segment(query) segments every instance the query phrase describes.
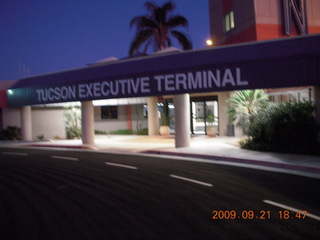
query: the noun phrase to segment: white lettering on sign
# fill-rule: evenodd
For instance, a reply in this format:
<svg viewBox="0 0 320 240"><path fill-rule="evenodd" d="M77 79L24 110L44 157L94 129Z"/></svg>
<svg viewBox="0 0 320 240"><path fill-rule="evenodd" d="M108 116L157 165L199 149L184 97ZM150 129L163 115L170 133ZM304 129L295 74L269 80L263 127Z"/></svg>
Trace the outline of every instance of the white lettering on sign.
<svg viewBox="0 0 320 240"><path fill-rule="evenodd" d="M178 89L182 88L183 89L187 89L187 78L186 74L182 73L178 73L177 75L176 73L176 79L175 77L176 83L176 89Z"/></svg>
<svg viewBox="0 0 320 240"><path fill-rule="evenodd" d="M91 98L98 98L111 96L126 95L130 94L149 93L150 91L150 77L142 77L135 79L124 79L113 81L106 81L89 83L79 84L78 87L78 95L80 99Z"/></svg>
<svg viewBox="0 0 320 240"><path fill-rule="evenodd" d="M117 97L141 96L143 95L162 94L178 92L194 92L206 90L210 91L233 87L249 85L248 81L241 79L241 68L226 68L224 69L207 70L192 72L181 72L173 74L156 75L152 77L141 77L108 81L99 81L86 83L82 83L77 85L55 87L36 90L37 101L40 103L44 103L64 101L74 101L92 99L99 99ZM153 84L152 88L151 92L151 84Z"/></svg>
<svg viewBox="0 0 320 240"><path fill-rule="evenodd" d="M240 68L236 68L236 85L239 86L245 86L249 85L248 81L242 81L241 78L241 72Z"/></svg>
<svg viewBox="0 0 320 240"><path fill-rule="evenodd" d="M40 102L45 102L62 101L74 99L76 98L76 87L74 86L63 86L61 87L57 87L44 89L40 89L36 90L37 96L37 100Z"/></svg>
<svg viewBox="0 0 320 240"><path fill-rule="evenodd" d="M188 85L189 89L201 89L202 87L202 72L196 72L195 76L193 73L188 73Z"/></svg>
<svg viewBox="0 0 320 240"><path fill-rule="evenodd" d="M165 92L182 91L203 89L214 88L212 87L220 88L232 86L232 87L249 85L248 82L241 79L241 69L239 68L233 69L227 68L223 71L219 70L213 71L209 70L205 71L198 71L194 73L193 72L172 74L166 75L160 75L154 76L156 83L158 92Z"/></svg>
<svg viewBox="0 0 320 240"><path fill-rule="evenodd" d="M230 69L226 69L225 73L224 71L224 76L222 82L222 87L224 87L228 84L233 85L231 86L236 86L232 73Z"/></svg>
<svg viewBox="0 0 320 240"><path fill-rule="evenodd" d="M220 71L221 70L216 70L216 75L214 75L212 71L208 71L208 85L211 89L212 86L212 84L213 82L215 86L220 87L221 87ZM205 75L206 73L204 72L203 74Z"/></svg>
<svg viewBox="0 0 320 240"><path fill-rule="evenodd" d="M150 82L149 84L150 78L148 77L145 77L141 78L141 92L144 93L149 93L150 91Z"/></svg>
<svg viewBox="0 0 320 240"><path fill-rule="evenodd" d="M165 80L165 91L173 91L175 90L174 83L174 77L176 77L172 74L168 75L166 75L164 76Z"/></svg>

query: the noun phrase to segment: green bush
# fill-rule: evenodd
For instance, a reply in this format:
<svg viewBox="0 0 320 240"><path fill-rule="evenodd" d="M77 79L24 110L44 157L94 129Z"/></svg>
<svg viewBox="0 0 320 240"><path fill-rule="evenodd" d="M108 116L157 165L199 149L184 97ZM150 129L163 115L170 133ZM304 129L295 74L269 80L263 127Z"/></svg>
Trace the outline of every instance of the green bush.
<svg viewBox="0 0 320 240"><path fill-rule="evenodd" d="M148 135L148 129L141 129L143 130L139 130L134 133L137 135Z"/></svg>
<svg viewBox="0 0 320 240"><path fill-rule="evenodd" d="M45 137L43 134L41 134L37 136L37 139L41 141L43 141Z"/></svg>
<svg viewBox="0 0 320 240"><path fill-rule="evenodd" d="M109 134L105 131L101 130L95 130L95 134L100 135Z"/></svg>
<svg viewBox="0 0 320 240"><path fill-rule="evenodd" d="M148 135L148 129L144 129L136 131L125 129L118 129L120 130L110 131L109 134L116 135L135 135L133 134L140 135Z"/></svg>
<svg viewBox="0 0 320 240"><path fill-rule="evenodd" d="M8 126L7 128L0 131L0 140L21 140L22 136L21 135L21 129L19 127L13 126Z"/></svg>
<svg viewBox="0 0 320 240"><path fill-rule="evenodd" d="M235 123L237 127L241 128L244 134L247 134L248 128L251 123L251 118L269 105L269 97L264 91L260 89L254 90L245 90L237 91L232 94L228 100L229 106L227 109L228 117L228 123Z"/></svg>
<svg viewBox="0 0 320 240"><path fill-rule="evenodd" d="M66 110L64 114L66 118L66 135L67 139L80 139L82 135L81 131L81 118L80 109L73 107L69 107L71 108L66 108Z"/></svg>
<svg viewBox="0 0 320 240"><path fill-rule="evenodd" d="M304 102L302 103L292 103L273 105L269 107L264 111L257 114L252 117L250 125L248 129L248 134L249 138L241 144L243 148L262 151L266 151L281 152L303 154L313 154L311 155L319 154L319 147L317 143L317 136L318 128L315 122L314 112L315 108L313 104L308 102Z"/></svg>
<svg viewBox="0 0 320 240"><path fill-rule="evenodd" d="M110 131L109 134L118 135L132 135L133 133L133 131L132 130L124 129L118 129L120 130Z"/></svg>
<svg viewBox="0 0 320 240"><path fill-rule="evenodd" d="M82 135L81 129L79 127L75 126L67 126L66 129L66 135L67 139L80 139Z"/></svg>

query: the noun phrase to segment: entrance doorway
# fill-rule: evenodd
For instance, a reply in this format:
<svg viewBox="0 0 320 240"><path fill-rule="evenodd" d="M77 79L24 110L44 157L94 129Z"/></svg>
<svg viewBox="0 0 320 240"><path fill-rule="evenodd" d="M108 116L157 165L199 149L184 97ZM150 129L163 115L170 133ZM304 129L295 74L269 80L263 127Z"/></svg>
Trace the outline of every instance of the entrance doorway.
<svg viewBox="0 0 320 240"><path fill-rule="evenodd" d="M190 98L190 127L191 125L190 134L196 134L203 135L208 134L206 130L207 126L214 125L218 128L218 96L209 96L207 97L194 97ZM169 120L170 133L173 134L175 133L175 126L174 109L175 107L173 103L173 99L165 99L162 107L160 112L164 111L167 115Z"/></svg>
<svg viewBox="0 0 320 240"><path fill-rule="evenodd" d="M191 98L190 113L191 111L191 133L194 134L207 134L206 130L208 126L213 125L218 126L218 104L217 97L205 97L203 98Z"/></svg>

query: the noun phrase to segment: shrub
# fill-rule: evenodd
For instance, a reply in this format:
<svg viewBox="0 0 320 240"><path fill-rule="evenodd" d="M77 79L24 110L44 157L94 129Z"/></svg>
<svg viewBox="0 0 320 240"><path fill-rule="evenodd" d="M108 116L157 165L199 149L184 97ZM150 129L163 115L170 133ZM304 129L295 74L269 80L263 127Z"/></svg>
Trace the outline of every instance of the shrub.
<svg viewBox="0 0 320 240"><path fill-rule="evenodd" d="M109 134L120 135L132 135L133 133L133 131L132 130L124 129L119 129L121 130L110 131Z"/></svg>
<svg viewBox="0 0 320 240"><path fill-rule="evenodd" d="M253 116L248 131L249 138L240 145L244 148L255 150L280 152L304 154L318 154L317 134L318 130L315 121L314 112L315 108L313 104L308 102L301 103L291 103L272 105L262 112Z"/></svg>
<svg viewBox="0 0 320 240"><path fill-rule="evenodd" d="M21 135L21 129L19 127L13 126L8 126L7 128L0 131L0 140L21 140L22 136Z"/></svg>
<svg viewBox="0 0 320 240"><path fill-rule="evenodd" d="M66 129L66 135L67 139L80 139L82 135L81 130L79 127L75 126L67 126Z"/></svg>
<svg viewBox="0 0 320 240"><path fill-rule="evenodd" d="M229 102L229 106L227 110L228 116L228 122L231 123L236 122L236 126L240 127L245 135L247 134L248 128L251 123L251 117L267 107L269 103L268 96L264 91L260 89L254 90L243 90L234 92L230 97L228 101Z"/></svg>
<svg viewBox="0 0 320 240"><path fill-rule="evenodd" d="M139 130L135 132L135 134L140 135L148 135L148 129L141 129L143 130Z"/></svg>
<svg viewBox="0 0 320 240"><path fill-rule="evenodd" d="M37 138L38 140L43 141L45 137L42 133L41 135L38 135Z"/></svg>
<svg viewBox="0 0 320 240"><path fill-rule="evenodd" d="M166 113L164 112L162 112L161 115L160 122L160 126L168 126L169 124L169 119Z"/></svg>
<svg viewBox="0 0 320 240"><path fill-rule="evenodd" d="M80 110L76 108L72 107L68 108L67 108L64 114L66 118L66 135L67 139L73 139L77 138L77 139L81 138L81 117Z"/></svg>
<svg viewBox="0 0 320 240"><path fill-rule="evenodd" d="M109 134L107 132L102 130L97 130L96 128L95 133L95 134L100 135Z"/></svg>
<svg viewBox="0 0 320 240"><path fill-rule="evenodd" d="M126 129L118 129L120 130L110 131L109 134L116 135L135 135L133 134L140 135L148 135L148 129L144 129L135 131Z"/></svg>

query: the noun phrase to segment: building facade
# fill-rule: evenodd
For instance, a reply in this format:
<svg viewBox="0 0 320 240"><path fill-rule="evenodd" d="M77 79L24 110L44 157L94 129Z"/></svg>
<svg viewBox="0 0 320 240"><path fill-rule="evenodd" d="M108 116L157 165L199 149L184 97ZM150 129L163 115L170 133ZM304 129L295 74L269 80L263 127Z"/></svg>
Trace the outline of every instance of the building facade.
<svg viewBox="0 0 320 240"><path fill-rule="evenodd" d="M274 39L316 33L320 32L320 0L230 0L209 0L210 34L215 46Z"/></svg>
<svg viewBox="0 0 320 240"><path fill-rule="evenodd" d="M247 42L251 42L283 38L316 33L320 33L320 0L245 0L241 1L233 0L209 0L210 18L210 34L216 46ZM312 86L302 87L276 89L266 89L265 92L270 96L270 100L277 103L284 102L289 102L312 101L314 98L314 92Z"/></svg>
<svg viewBox="0 0 320 240"><path fill-rule="evenodd" d="M32 129L32 132L23 133L28 141L41 134L50 139L55 135L63 135L63 131L46 132L57 126L64 131L65 127L64 109L50 103L77 102L82 111L83 142L90 144L94 143L93 130L106 131L110 130L148 128L150 135L158 135L160 112L167 112L170 126L175 133L176 147L185 147L189 145L190 134L205 134L207 125L215 123L221 136L228 135L227 129L228 121L226 110L228 97L235 90L264 88L272 92L273 98L277 99L275 88L286 87L295 87L291 91L288 99L295 95L302 99L310 96L309 88L305 92L306 86L319 86L319 52L318 43L320 35L288 39L284 41L269 41L243 45L239 44L222 47L216 47L192 51L160 53L134 59L125 59L91 65L84 68L21 79L6 91L8 99L8 107L2 107L3 126L13 123L25 130ZM316 7L319 1L287 0L222 0L209 0L210 12L211 35L215 46L258 41L297 35L306 35L311 31L318 31L319 22L317 13L313 13L310 19L308 10ZM303 94L299 94L299 90L303 90ZM57 125L51 123L60 121ZM281 20L284 16L286 20Z"/></svg>

